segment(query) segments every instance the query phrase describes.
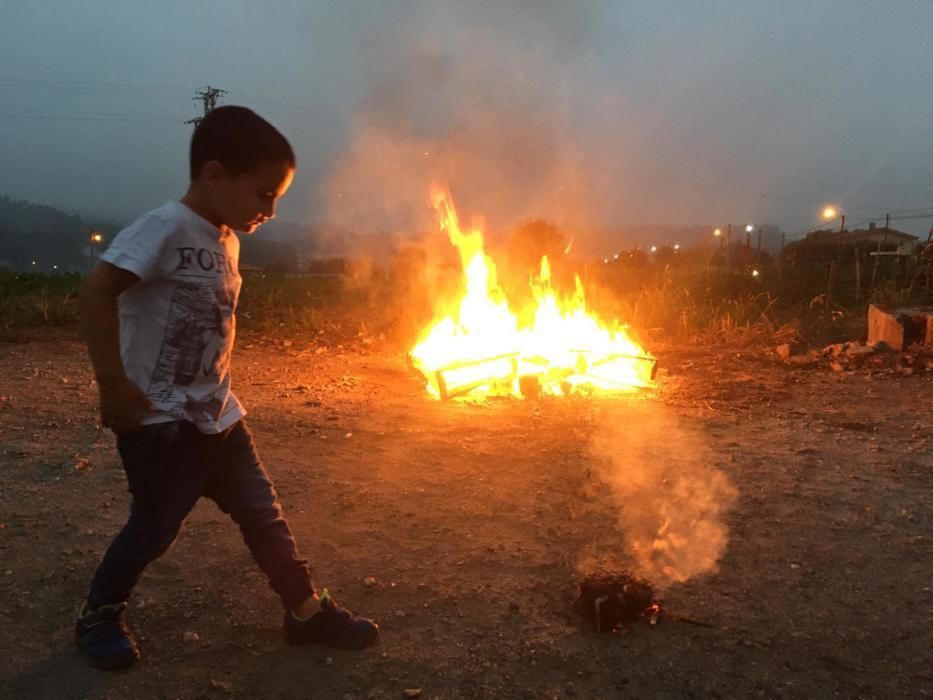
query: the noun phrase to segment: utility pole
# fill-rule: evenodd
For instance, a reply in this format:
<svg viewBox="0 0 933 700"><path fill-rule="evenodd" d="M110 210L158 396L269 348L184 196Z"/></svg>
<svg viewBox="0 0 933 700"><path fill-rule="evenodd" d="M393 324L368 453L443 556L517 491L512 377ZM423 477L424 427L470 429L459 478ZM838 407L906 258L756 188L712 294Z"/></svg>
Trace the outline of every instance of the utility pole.
<svg viewBox="0 0 933 700"><path fill-rule="evenodd" d="M214 88L209 85L201 88L196 91L196 95L193 99L196 103L201 102L203 106L203 115L187 120L185 124L193 124L196 129L206 115L215 108L218 98L227 94L227 91L218 88Z"/></svg>

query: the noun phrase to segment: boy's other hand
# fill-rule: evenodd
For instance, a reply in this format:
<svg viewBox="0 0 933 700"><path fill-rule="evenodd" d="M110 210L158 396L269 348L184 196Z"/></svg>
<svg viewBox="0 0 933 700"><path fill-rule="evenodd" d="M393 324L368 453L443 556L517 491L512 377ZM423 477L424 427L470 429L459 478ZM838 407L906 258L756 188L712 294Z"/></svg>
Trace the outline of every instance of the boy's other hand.
<svg viewBox="0 0 933 700"><path fill-rule="evenodd" d="M138 387L126 378L99 383L102 426L110 428L114 433L128 432L139 428L145 412L154 409L152 404Z"/></svg>

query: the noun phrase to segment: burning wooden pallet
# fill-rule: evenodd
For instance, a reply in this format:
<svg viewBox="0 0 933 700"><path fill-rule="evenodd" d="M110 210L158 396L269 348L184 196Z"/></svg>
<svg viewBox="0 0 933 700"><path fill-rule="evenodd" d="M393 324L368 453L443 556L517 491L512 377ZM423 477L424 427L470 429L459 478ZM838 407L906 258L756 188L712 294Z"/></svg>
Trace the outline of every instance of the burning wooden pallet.
<svg viewBox="0 0 933 700"><path fill-rule="evenodd" d="M487 358L454 362L427 374L417 369L409 356L409 366L420 374L442 400L457 398L478 390L493 394L519 395L528 398L534 398L542 394L565 395L572 393L577 387L597 387L605 391L630 391L649 387L657 376L657 359L646 355L612 354L593 360L587 358L593 352L586 350L572 350L578 358L572 367L553 367L548 359L541 357L521 357L519 352L502 354ZM633 362L636 369L625 372L616 371L623 363L631 369ZM633 375L633 381L618 380L619 375Z"/></svg>

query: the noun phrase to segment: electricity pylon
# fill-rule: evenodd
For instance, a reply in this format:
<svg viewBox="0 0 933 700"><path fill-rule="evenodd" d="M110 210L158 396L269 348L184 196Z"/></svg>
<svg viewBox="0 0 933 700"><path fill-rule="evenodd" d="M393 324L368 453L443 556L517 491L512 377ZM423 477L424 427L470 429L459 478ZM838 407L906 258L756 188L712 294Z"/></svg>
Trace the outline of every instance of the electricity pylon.
<svg viewBox="0 0 933 700"><path fill-rule="evenodd" d="M196 102L200 101L203 106L203 115L187 120L185 124L193 124L196 129L205 116L216 107L217 99L228 92L218 88L214 88L209 85L201 88L196 91L196 96L192 99Z"/></svg>

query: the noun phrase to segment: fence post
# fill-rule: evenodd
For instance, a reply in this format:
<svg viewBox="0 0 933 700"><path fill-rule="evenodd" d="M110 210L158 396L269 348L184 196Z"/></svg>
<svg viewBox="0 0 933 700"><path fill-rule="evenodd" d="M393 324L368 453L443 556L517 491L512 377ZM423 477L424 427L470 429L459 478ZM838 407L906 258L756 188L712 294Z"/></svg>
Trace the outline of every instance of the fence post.
<svg viewBox="0 0 933 700"><path fill-rule="evenodd" d="M875 258L873 262L870 286L871 290L874 291L876 283L876 279L880 257L882 242L880 238L878 241L877 248L875 254Z"/></svg>
<svg viewBox="0 0 933 700"><path fill-rule="evenodd" d="M857 304L860 300L861 272L861 249L856 247L855 254L855 297Z"/></svg>

